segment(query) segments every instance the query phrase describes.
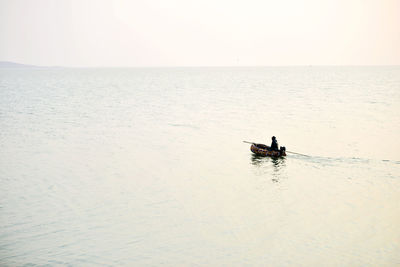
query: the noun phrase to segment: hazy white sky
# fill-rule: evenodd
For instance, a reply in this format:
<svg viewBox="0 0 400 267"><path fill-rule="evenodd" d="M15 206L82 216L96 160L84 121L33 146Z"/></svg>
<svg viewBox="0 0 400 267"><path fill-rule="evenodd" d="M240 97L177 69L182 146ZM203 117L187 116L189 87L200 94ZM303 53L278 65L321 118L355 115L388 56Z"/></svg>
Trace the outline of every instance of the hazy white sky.
<svg viewBox="0 0 400 267"><path fill-rule="evenodd" d="M400 65L400 0L197 0L55 0L0 0L0 61L12 61L29 64L75 66L175 66L284 65Z"/></svg>

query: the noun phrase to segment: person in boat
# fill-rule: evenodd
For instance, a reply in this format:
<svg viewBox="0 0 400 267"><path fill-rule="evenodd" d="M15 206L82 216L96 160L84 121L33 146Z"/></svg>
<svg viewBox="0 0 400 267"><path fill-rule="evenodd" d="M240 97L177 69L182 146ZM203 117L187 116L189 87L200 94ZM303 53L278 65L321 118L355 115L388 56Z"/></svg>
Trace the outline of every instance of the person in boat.
<svg viewBox="0 0 400 267"><path fill-rule="evenodd" d="M270 150L275 151L279 151L279 148L278 143L275 136L272 137L272 142L270 148Z"/></svg>

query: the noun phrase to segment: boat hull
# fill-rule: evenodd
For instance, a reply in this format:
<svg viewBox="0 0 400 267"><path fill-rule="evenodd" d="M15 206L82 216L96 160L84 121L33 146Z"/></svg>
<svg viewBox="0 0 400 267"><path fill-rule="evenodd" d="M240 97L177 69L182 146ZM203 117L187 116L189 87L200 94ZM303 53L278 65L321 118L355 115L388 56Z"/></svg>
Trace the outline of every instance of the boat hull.
<svg viewBox="0 0 400 267"><path fill-rule="evenodd" d="M254 144L252 144L250 148L251 151L255 154L261 156L279 157L286 156L286 155L285 151L272 151L267 149L268 147L264 145Z"/></svg>

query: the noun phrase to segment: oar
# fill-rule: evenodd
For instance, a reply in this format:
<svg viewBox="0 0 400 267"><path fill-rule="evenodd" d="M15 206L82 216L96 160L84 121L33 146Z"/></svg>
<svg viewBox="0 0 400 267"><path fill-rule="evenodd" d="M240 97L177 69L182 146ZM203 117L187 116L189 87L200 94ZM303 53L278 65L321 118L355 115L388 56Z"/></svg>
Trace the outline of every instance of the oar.
<svg viewBox="0 0 400 267"><path fill-rule="evenodd" d="M255 144L257 144L253 142L243 141L244 143Z"/></svg>
<svg viewBox="0 0 400 267"><path fill-rule="evenodd" d="M286 149L286 152L290 153L304 156L309 157L311 156L299 153L288 151Z"/></svg>

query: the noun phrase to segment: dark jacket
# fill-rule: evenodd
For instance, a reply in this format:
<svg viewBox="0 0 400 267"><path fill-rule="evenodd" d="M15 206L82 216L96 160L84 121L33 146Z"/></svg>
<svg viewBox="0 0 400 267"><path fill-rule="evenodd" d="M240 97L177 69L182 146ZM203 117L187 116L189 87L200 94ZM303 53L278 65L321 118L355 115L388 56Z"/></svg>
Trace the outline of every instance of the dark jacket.
<svg viewBox="0 0 400 267"><path fill-rule="evenodd" d="M270 149L274 151L279 151L277 140L275 140L277 139L273 140L271 144L271 148Z"/></svg>

